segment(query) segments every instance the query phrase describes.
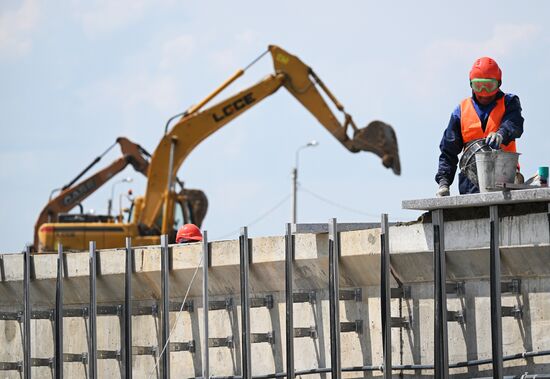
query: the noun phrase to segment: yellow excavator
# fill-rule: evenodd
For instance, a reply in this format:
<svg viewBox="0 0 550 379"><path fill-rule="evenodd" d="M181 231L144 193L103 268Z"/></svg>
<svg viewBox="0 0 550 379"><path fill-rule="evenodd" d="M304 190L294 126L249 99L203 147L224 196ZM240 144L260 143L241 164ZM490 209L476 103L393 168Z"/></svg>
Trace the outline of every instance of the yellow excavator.
<svg viewBox="0 0 550 379"><path fill-rule="evenodd" d="M112 199L109 200L109 211L107 215L84 213L82 203L87 198L99 189L117 174L130 165L138 172L147 177L150 155L144 148L124 137L119 137L110 147L97 157L73 179L68 184L53 190L49 200L40 213L35 224L33 249L36 251L39 245L44 246L39 241L39 232L46 235L51 231L55 231L56 236L62 240L74 238L88 240L103 239L106 231L113 230L121 230L118 224L122 222L122 214L116 215L111 214ZM190 222L200 226L205 216L208 204L206 196L203 191L184 188L182 182L176 178L180 188L182 216L184 222ZM122 156L112 162L94 174L79 182L78 181L92 168L117 144L120 146ZM80 207L80 213L68 213L76 207ZM70 246L74 246L74 242L70 241ZM59 191L56 197L52 195Z"/></svg>
<svg viewBox="0 0 550 379"><path fill-rule="evenodd" d="M154 152L149 163L145 196L136 198L133 204L131 221L127 223L97 222L69 223L44 223L38 228L39 251L53 251L59 242L67 249L87 249L90 240L95 240L98 248L114 248L124 246L125 237L132 237L133 246L159 244L160 234L168 234L172 240L175 235L175 218L186 198L184 194L175 191L176 175L183 162L193 149L212 134L284 86L349 152L370 151L381 157L384 166L392 169L397 176L401 172L396 135L392 127L382 121L374 121L364 128L358 128L350 115L310 67L305 64L297 57L274 45L270 45L266 51L245 68L239 70L203 100L183 113L177 123L168 131L168 123L164 135ZM205 105L243 74L252 65L268 52L272 55L274 72L256 84L204 110ZM343 115L343 122L339 121L329 107L321 91ZM347 134L351 128L352 138Z"/></svg>

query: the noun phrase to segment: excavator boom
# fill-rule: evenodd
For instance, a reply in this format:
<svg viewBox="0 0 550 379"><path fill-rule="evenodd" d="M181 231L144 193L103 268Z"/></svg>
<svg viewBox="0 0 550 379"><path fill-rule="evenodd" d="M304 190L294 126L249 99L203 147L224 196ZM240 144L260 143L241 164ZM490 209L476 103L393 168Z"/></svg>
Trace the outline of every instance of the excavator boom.
<svg viewBox="0 0 550 379"><path fill-rule="evenodd" d="M195 113L183 118L164 136L153 154L150 165L150 173L145 198L145 203L140 223L152 227L169 190L169 176L175 177L177 171L185 159L197 145L225 125L275 91L281 86L284 79L284 75L272 75L259 83L200 113ZM173 165L169 166L171 154Z"/></svg>

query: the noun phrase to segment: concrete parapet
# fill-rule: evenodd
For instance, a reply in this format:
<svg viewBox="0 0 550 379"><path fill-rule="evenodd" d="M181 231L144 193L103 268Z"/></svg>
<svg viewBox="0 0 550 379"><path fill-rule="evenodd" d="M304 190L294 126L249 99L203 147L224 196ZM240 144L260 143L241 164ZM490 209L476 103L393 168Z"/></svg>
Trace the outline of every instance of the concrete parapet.
<svg viewBox="0 0 550 379"><path fill-rule="evenodd" d="M546 212L502 217L500 241L503 280L520 280L518 293L503 293L502 305L517 312L503 319L503 350L505 356L530 351L550 350L550 230ZM489 288L489 226L486 219L470 219L445 222L447 281L458 288L458 294L448 294L447 310L464 319L449 322L449 363L491 358L491 342ZM391 300L392 317L401 318L405 326L392 329L392 352L394 365L433 365L433 246L432 223L417 222L389 227L393 287L407 287L407 297ZM360 322L363 330L341 333L342 367L377 366L382 365L382 348L380 302L380 228L340 232L340 289L361 289L361 297L340 302L341 322ZM302 328L306 336L295 338L296 371L330 366L330 332L328 296L328 233L306 233L295 235L294 292L315 292L315 301L294 304L294 328ZM251 309L251 333L262 334L272 332L272 341L252 343L252 371L254 375L285 372L285 240L282 236L251 239L250 294L255 299L273 296L273 307L255 307ZM210 301L232 300L233 307L209 311L210 338L233 338L234 347L210 347L211 376L241 375L240 271L239 241L220 241L211 243L211 266L209 270ZM173 302L182 301L189 286L193 310L186 309L179 318L171 342L194 342L194 351L172 351L171 356L172 377L201 377L201 354L206 345L202 339L202 286L200 274L190 283L201 259L201 244L171 245L170 295ZM161 297L160 266L160 247L135 247L135 271L132 275L132 296L136 309L157 305ZM97 305L118 305L124 302L125 249L99 251L97 286ZM147 378L155 363L154 346L159 350L160 318L151 313L132 317L134 351L133 370L135 378ZM55 306L57 254L33 255L31 298L33 310L52 310ZM88 306L88 252L67 252L65 256L64 303L66 308L79 308ZM5 313L22 311L23 287L23 258L21 254L3 255L4 275L0 284L0 311ZM20 321L0 319L0 362L22 361ZM33 358L53 358L53 331L51 319L36 319L31 322ZM65 353L87 353L86 317L65 317L64 322ZM116 351L121 349L120 321L118 315L98 316L98 350ZM505 374L550 373L550 356L505 361ZM121 365L116 359L100 359L98 365L99 377L121 378ZM458 378L490 376L491 364L451 369ZM87 365L80 362L65 362L65 377L84 379ZM433 370L401 370L408 377L431 377ZM50 367L34 367L34 377L53 377ZM2 377L19 379L19 372L3 371ZM382 375L378 369L364 373L368 377ZM361 372L347 372L343 377L361 377ZM174 323L179 313L171 312L170 323ZM307 336L307 327L316 332Z"/></svg>

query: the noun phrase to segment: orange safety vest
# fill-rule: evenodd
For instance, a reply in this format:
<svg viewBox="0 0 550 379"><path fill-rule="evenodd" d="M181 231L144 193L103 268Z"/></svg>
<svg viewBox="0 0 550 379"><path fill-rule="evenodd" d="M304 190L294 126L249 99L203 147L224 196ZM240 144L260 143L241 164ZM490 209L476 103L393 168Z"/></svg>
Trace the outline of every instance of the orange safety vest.
<svg viewBox="0 0 550 379"><path fill-rule="evenodd" d="M470 97L463 100L460 105L461 115L461 131L464 145L473 140L487 137L489 133L498 131L505 111L505 107L504 96L496 101L496 105L489 115L485 131L483 131L481 121L473 105L473 99ZM508 145L501 145L502 150L510 152L516 152L516 146L515 141L511 141Z"/></svg>

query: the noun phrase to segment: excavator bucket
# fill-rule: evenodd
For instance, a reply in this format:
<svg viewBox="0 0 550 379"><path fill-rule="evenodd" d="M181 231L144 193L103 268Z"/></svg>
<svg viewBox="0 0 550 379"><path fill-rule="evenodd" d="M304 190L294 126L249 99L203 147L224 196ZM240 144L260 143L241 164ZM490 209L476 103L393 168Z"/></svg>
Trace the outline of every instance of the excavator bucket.
<svg viewBox="0 0 550 379"><path fill-rule="evenodd" d="M400 175L401 171L396 134L391 126L381 121L373 121L366 126L366 127L359 129L354 133L353 144L358 150L373 152L382 158L382 162L385 167L391 168L396 175Z"/></svg>

